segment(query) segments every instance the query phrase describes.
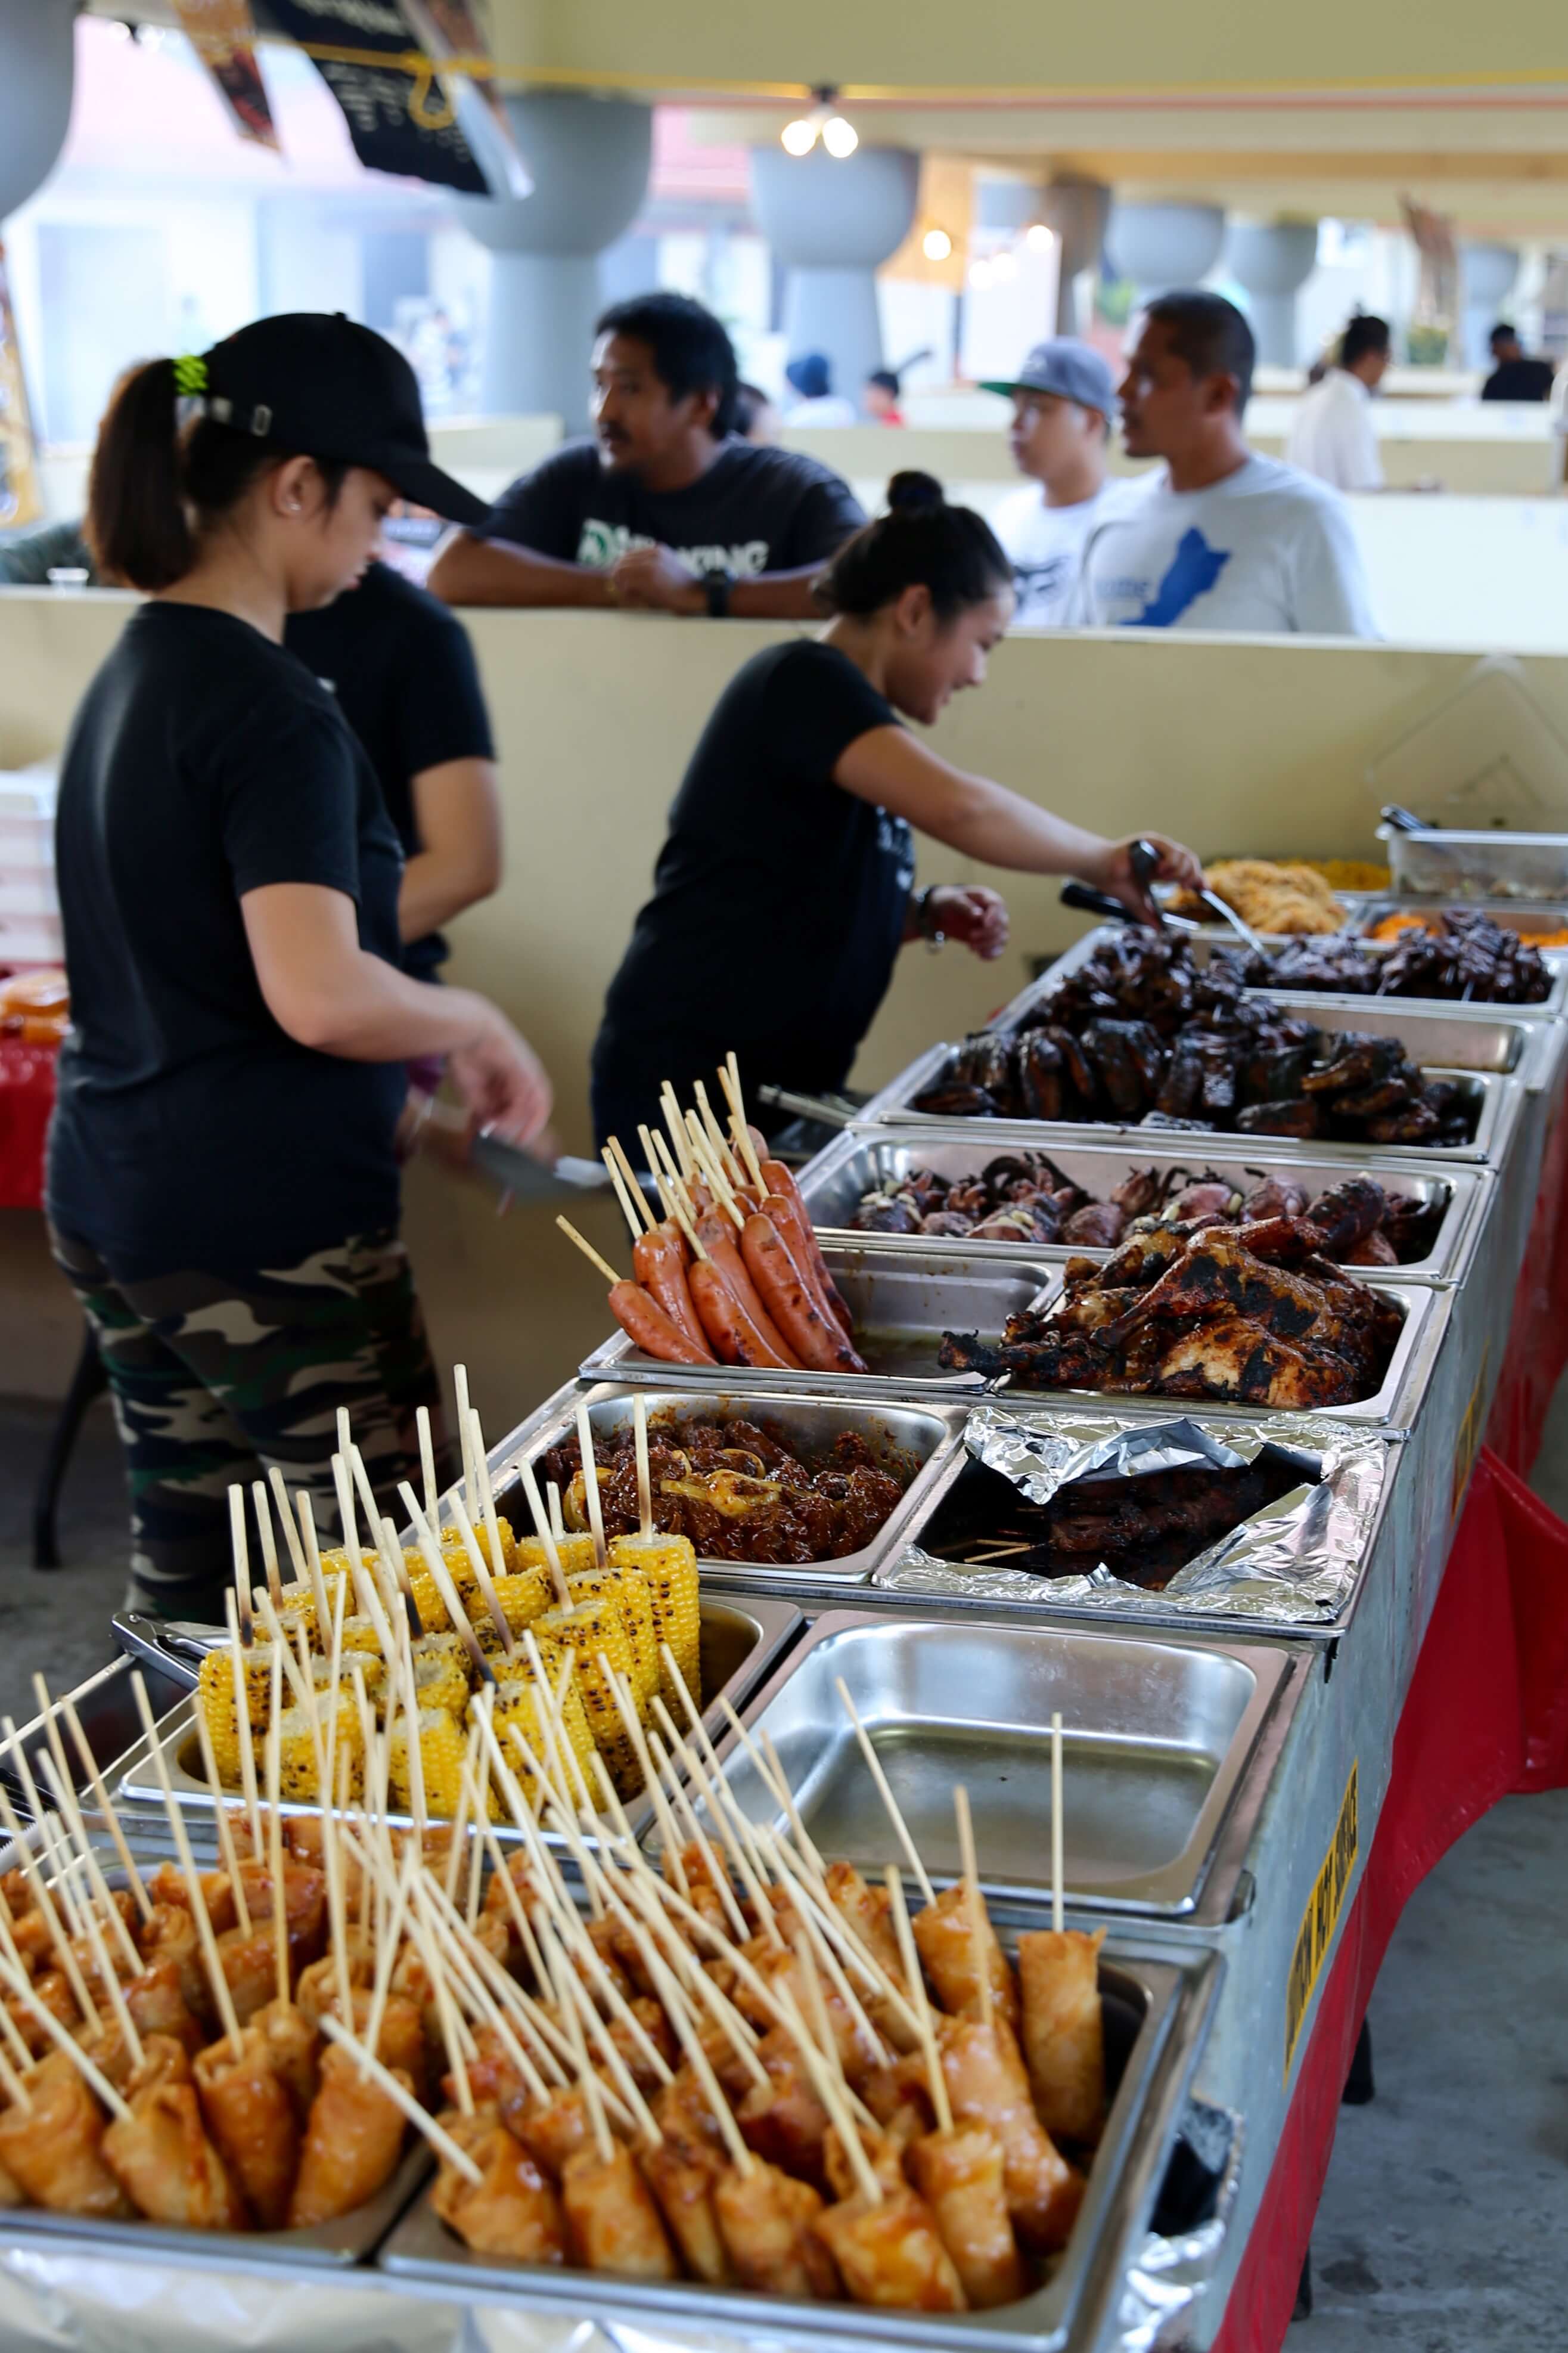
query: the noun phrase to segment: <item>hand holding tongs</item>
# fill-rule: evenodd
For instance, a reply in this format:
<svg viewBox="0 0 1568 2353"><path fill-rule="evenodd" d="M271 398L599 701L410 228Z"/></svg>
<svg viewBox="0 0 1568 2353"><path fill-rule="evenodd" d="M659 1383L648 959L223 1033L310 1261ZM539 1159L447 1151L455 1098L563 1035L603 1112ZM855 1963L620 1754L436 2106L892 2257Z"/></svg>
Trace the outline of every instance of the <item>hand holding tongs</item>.
<svg viewBox="0 0 1568 2353"><path fill-rule="evenodd" d="M1195 895L1256 954L1268 960L1268 952L1263 941L1223 899L1205 885L1199 885ZM1130 859L1135 878L1152 896L1152 885L1159 868L1159 854L1152 843L1141 837L1131 845ZM1165 920L1156 902L1157 920Z"/></svg>

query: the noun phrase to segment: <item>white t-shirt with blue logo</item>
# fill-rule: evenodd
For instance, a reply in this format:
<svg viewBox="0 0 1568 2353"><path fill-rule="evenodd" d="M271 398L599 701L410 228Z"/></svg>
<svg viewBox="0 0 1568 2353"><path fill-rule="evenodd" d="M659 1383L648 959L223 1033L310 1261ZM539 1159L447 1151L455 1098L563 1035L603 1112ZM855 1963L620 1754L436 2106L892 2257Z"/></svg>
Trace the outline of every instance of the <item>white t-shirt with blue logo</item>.
<svg viewBox="0 0 1568 2353"><path fill-rule="evenodd" d="M1122 511L1142 487L1136 482L1123 480L1106 481L1091 498L1068 505L1047 505L1041 484L1033 480L1001 498L990 513L991 525L1013 565L1017 602L1014 618L1016 627L1068 627L1084 550L1092 533L1110 516Z"/></svg>
<svg viewBox="0 0 1568 2353"><path fill-rule="evenodd" d="M1338 491L1289 466L1254 454L1232 474L1203 491L1173 492L1164 470L1151 478L1142 495L1095 531L1087 547L1072 617L1079 625L1269 634L1288 633L1376 638L1379 633L1348 508Z"/></svg>

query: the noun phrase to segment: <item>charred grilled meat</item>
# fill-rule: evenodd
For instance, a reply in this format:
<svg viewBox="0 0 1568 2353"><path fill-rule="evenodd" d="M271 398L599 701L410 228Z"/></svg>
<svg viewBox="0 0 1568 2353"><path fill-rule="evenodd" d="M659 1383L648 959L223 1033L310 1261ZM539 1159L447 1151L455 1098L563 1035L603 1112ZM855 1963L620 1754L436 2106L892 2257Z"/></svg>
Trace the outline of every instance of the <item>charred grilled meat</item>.
<svg viewBox="0 0 1568 2353"><path fill-rule="evenodd" d="M1395 1301L1347 1275L1319 1254L1321 1240L1334 1229L1364 1242L1370 1197L1346 1185L1325 1196L1323 1221L1275 1215L1235 1229L1211 1225L1185 1234L1171 1229L1157 1249L1148 1235L1137 1237L1103 1265L1069 1262L1061 1298L1051 1311L1011 1317L998 1346L986 1347L973 1335L945 1335L940 1361L952 1368L1012 1377L1016 1384L1319 1409L1351 1403L1376 1392L1402 1328L1402 1313Z"/></svg>

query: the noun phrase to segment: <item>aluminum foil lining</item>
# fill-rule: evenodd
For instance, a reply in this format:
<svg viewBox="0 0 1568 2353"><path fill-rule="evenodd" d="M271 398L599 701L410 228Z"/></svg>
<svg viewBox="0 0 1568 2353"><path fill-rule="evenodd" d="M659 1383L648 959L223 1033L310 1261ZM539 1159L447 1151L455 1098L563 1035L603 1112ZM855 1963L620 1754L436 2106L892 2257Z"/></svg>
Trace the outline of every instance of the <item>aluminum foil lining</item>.
<svg viewBox="0 0 1568 2353"><path fill-rule="evenodd" d="M1219 2262L1238 2189L1244 2145L1244 2122L1237 2113L1190 2098L1183 2125L1183 2135L1217 2178L1212 2214L1179 2234L1166 2237L1151 2232L1124 2274L1113 2334L1107 2341L1107 2353L1151 2353L1188 2341L1183 2324L1195 2300L1210 2284Z"/></svg>
<svg viewBox="0 0 1568 2353"><path fill-rule="evenodd" d="M1300 1464L1303 1482L1200 1553L1156 1593L1118 1577L1103 1564L1089 1575L1053 1578L1019 1569L968 1567L933 1556L914 1544L873 1573L873 1585L897 1593L1104 1609L1109 1614L1168 1619L1173 1607L1188 1613L1283 1624L1327 1621L1338 1614L1355 1579L1371 1534L1388 1466L1390 1440L1326 1417L1292 1416L1285 1438L1277 1419L1205 1424L1191 1417L1107 1430L1104 1419L1054 1416L1049 1426L1026 1422L994 1404L969 1415L963 1439L973 1459L1009 1479L1030 1502L1043 1504L1071 1481L1129 1478L1182 1467L1237 1469L1251 1463L1267 1446Z"/></svg>

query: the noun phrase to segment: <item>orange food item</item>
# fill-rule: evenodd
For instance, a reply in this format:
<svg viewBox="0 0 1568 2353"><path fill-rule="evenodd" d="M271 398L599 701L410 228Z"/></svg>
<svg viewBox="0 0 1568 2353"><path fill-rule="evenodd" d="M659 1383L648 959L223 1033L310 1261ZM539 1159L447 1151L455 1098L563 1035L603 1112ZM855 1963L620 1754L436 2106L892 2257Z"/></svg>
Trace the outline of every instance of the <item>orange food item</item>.
<svg viewBox="0 0 1568 2353"><path fill-rule="evenodd" d="M1412 930L1436 932L1443 919L1436 911L1394 911L1379 919L1366 936L1373 940L1391 941ZM1568 946L1568 925L1538 925L1509 918L1505 927L1516 932L1528 944L1537 949Z"/></svg>

